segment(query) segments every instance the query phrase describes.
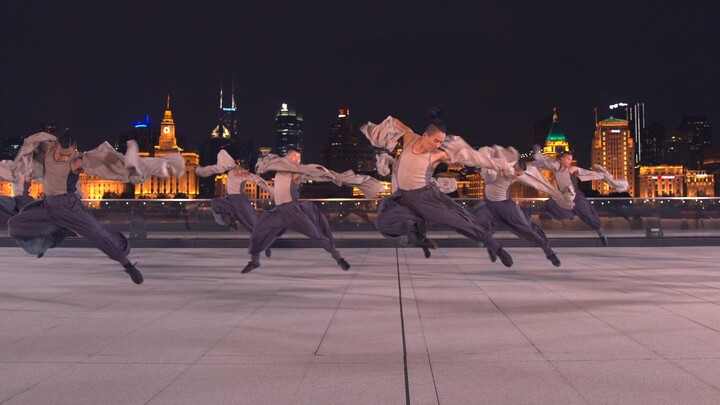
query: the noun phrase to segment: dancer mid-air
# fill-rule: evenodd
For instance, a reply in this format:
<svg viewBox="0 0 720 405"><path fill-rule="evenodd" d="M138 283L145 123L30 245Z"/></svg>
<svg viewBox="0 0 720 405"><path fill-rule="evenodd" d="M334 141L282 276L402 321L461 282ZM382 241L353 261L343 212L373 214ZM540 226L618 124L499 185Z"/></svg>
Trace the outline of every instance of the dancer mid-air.
<svg viewBox="0 0 720 405"><path fill-rule="evenodd" d="M59 139L49 133L39 133L26 138L12 168L13 179L33 179L43 184L45 198L26 205L19 213L8 220L8 235L16 240L21 247L29 253L42 257L47 249L54 247L68 235L77 234L85 238L110 258L120 263L136 285L143 282L143 275L128 258L130 246L126 238L119 232L112 231L101 225L83 205L79 195L77 185L81 171L105 179L136 183L143 183L149 176L167 177L171 174L181 177L185 170L183 158L178 154L155 158L139 158L137 143L129 140L127 154L123 155L114 150L107 142L88 152L80 153L76 150L77 146L72 136L65 134Z"/></svg>
<svg viewBox="0 0 720 405"><path fill-rule="evenodd" d="M607 246L608 242L607 235L602 226L598 213L576 184L577 180L583 181L600 180L604 181L621 193L628 189L628 181L623 179L616 179L601 165L595 164L596 171L588 170L572 165L573 157L572 153L565 151L558 153L556 161L542 154L539 146L535 144L534 149L535 164L539 170L549 170L553 173L558 189L564 193L574 193L574 206L570 209L561 206L551 199L547 203L547 211L557 220L571 219L576 215L591 228L596 231L603 245Z"/></svg>
<svg viewBox="0 0 720 405"><path fill-rule="evenodd" d="M336 249L328 220L317 205L309 201L299 201L299 184L306 179L316 181L333 182L338 185L357 186L367 198L373 198L385 188L379 181L368 176L358 175L351 171L337 173L319 165L301 165L301 153L291 148L284 157L270 154L259 160L256 165L256 172L260 174L275 171L274 184L274 196L275 208L262 213L255 226L250 239L249 251L251 259L241 273L247 273L260 266L259 253L271 246L273 242L288 229L298 232L318 242L325 250L329 252L343 270L348 270L351 266Z"/></svg>
<svg viewBox="0 0 720 405"><path fill-rule="evenodd" d="M415 134L412 130L396 118L389 116L380 124L367 123L360 128L374 146L391 151L398 147L398 142L403 141L403 149L395 165L397 185L398 189L393 195L384 198L379 207L376 225L379 231L387 237L399 238L408 244L428 248L435 248L436 244L425 236L425 225L427 221L450 227L464 236L481 243L499 257L504 265L510 267L513 263L512 258L493 237L489 226L481 221L438 189L430 180L436 166L441 163L460 163L474 167L484 167L511 174L514 170L505 160L492 158L490 149L475 150L459 137L446 134L446 128L440 116L439 107L430 111L429 122L422 135Z"/></svg>

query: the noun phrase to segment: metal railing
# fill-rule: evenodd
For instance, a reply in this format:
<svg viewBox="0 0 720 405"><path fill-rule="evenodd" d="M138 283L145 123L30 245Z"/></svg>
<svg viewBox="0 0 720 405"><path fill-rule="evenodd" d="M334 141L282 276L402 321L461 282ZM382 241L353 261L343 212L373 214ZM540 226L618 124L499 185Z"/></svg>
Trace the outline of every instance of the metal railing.
<svg viewBox="0 0 720 405"><path fill-rule="evenodd" d="M635 237L688 236L697 237L720 237L720 198L708 197L692 198L664 197L660 198L594 198L590 200L598 212L604 227L609 233ZM158 237L237 238L248 234L244 229L235 230L215 222L209 199L142 199L136 200L115 199L111 200L82 200L99 221L112 229L127 233L133 238ZM328 218L334 232L376 232L374 224L379 200L353 199L309 199L321 208ZM530 217L552 237L561 237L589 231L588 227L578 219L559 221L552 219L545 209L545 199L539 198L515 200ZM272 202L267 200L251 200L258 213L273 208ZM461 199L458 203L471 210L483 200ZM429 232L451 231L440 226L430 224Z"/></svg>

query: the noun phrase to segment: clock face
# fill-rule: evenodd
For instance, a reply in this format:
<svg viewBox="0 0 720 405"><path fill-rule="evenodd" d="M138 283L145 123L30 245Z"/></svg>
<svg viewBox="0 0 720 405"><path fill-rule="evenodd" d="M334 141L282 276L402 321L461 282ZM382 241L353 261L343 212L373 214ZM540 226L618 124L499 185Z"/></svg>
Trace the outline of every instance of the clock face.
<svg viewBox="0 0 720 405"><path fill-rule="evenodd" d="M163 131L165 134L169 134L170 133L170 129L169 127L165 127L164 126Z"/></svg>

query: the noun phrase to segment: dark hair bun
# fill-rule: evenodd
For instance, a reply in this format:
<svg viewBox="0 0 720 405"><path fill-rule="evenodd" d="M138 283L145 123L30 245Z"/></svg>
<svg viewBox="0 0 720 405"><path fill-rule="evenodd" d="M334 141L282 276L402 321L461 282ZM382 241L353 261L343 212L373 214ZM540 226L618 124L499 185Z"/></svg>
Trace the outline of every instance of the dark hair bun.
<svg viewBox="0 0 720 405"><path fill-rule="evenodd" d="M60 137L59 142L60 147L64 148L75 147L76 145L76 141L68 132Z"/></svg>
<svg viewBox="0 0 720 405"><path fill-rule="evenodd" d="M442 106L439 104L428 109L428 116L429 124L435 126L443 132L447 132L446 127L442 119Z"/></svg>

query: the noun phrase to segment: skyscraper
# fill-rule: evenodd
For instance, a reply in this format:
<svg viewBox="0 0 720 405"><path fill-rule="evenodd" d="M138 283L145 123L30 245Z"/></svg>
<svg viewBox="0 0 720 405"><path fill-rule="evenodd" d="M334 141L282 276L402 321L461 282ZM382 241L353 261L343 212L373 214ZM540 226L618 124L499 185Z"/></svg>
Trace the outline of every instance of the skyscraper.
<svg viewBox="0 0 720 405"><path fill-rule="evenodd" d="M216 138L237 139L238 135L236 109L237 111L234 95L234 82L233 80L230 107L225 107L224 102L222 84L220 89L219 118L218 126L211 132L211 137Z"/></svg>
<svg viewBox="0 0 720 405"><path fill-rule="evenodd" d="M138 143L139 150L142 152L147 152L150 156L154 156L154 146L157 142L160 132L159 128L154 128L151 123L148 115L146 115L144 121L138 121L134 122L133 129L127 131L120 134L116 139L114 147L121 153L125 153L127 149L127 141L134 140Z"/></svg>
<svg viewBox="0 0 720 405"><path fill-rule="evenodd" d="M641 165L654 166L662 164L664 162L663 155L663 145L665 141L665 128L662 124L656 123L652 123L643 128L641 138L642 160L636 163Z"/></svg>
<svg viewBox="0 0 720 405"><path fill-rule="evenodd" d="M635 189L635 151L634 140L630 132L629 121L611 117L596 123L594 138L592 144L591 163L603 165L615 178L626 179L629 183L628 193L633 197ZM614 191L610 189L609 185L602 181L593 181L593 189L597 190L600 194L606 195Z"/></svg>
<svg viewBox="0 0 720 405"><path fill-rule="evenodd" d="M216 163L216 156L221 149L225 149L234 159L241 161L243 165L250 169L254 167L257 155L254 151L252 140L240 140L241 136L238 129L237 110L234 94L234 84L233 82L230 107L225 107L224 103L223 88L220 89L220 100L218 114L218 124L210 133L210 137L201 143L199 148L200 162L201 166L211 165ZM200 190L200 195L204 197L213 197L221 194L222 190L216 187L217 183L215 177L199 178Z"/></svg>
<svg viewBox="0 0 720 405"><path fill-rule="evenodd" d="M611 113L617 113L621 109L629 123L630 133L634 140L635 144L635 162L643 162L643 155L645 152L643 146L642 136L646 125L645 116L645 108L644 103L617 103L609 106L609 108Z"/></svg>
<svg viewBox="0 0 720 405"><path fill-rule="evenodd" d="M354 135L353 130L353 124L350 118L350 110L345 108L340 108L339 111L337 121L331 125L329 132L329 138L323 152L326 167L337 172L342 172L348 170L352 170L356 172L373 172L375 169L375 163L374 150L369 143L364 142Z"/></svg>
<svg viewBox="0 0 720 405"><path fill-rule="evenodd" d="M710 125L706 118L702 116L682 116L681 123L667 140L665 144L665 163L682 165L690 169L696 169L701 168L703 160L704 151L712 147L712 134Z"/></svg>
<svg viewBox="0 0 720 405"><path fill-rule="evenodd" d="M294 110L288 108L287 104L283 103L280 110L276 114L275 122L276 130L276 150L278 155L284 156L289 149L295 149L301 152L303 151L303 117Z"/></svg>

